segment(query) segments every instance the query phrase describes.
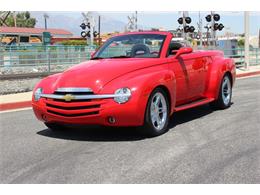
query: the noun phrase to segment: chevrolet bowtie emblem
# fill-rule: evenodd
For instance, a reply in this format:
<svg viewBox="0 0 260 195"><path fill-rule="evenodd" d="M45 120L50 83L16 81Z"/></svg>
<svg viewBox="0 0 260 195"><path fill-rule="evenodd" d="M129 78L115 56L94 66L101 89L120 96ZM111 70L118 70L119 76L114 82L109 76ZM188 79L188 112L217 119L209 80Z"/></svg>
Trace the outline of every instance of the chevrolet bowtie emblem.
<svg viewBox="0 0 260 195"><path fill-rule="evenodd" d="M66 101L70 101L76 98L74 96L70 94L67 94L62 98Z"/></svg>

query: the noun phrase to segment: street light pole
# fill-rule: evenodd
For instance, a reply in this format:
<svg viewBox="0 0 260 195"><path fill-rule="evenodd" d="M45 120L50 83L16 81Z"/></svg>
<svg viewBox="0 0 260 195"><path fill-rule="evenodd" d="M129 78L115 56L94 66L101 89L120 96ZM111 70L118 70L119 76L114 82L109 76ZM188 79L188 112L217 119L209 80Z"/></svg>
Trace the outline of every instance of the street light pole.
<svg viewBox="0 0 260 195"><path fill-rule="evenodd" d="M248 69L249 67L249 62L250 64L249 59L249 11L245 11L244 14L244 25L245 39L245 43L244 47L245 53L245 69Z"/></svg>

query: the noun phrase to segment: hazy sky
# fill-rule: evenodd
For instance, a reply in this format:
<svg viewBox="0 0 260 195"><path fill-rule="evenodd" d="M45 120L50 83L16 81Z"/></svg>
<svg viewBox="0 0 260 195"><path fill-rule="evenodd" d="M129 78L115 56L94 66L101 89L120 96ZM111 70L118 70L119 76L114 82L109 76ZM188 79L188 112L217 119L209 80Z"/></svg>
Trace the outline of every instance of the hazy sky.
<svg viewBox="0 0 260 195"><path fill-rule="evenodd" d="M160 11L152 12L142 12L138 11L138 25L140 25L148 28L155 27L162 27L166 29L166 30L175 29L178 27L177 19L181 16L179 12L158 12ZM221 20L218 22L222 23L225 27L222 32L218 32L218 34L223 34L226 30L237 33L243 33L244 27L244 12L218 12L221 16ZM103 19L110 18L110 19L120 21L126 23L128 23L127 16L133 14L132 12L97 12L102 15ZM260 28L260 12L250 12L250 35L257 35ZM73 18L77 18L82 17L80 11L78 12L50 12L54 14L62 15ZM192 19L192 24L197 30L197 24L199 17L199 12L189 12L189 14ZM200 12L204 27L206 24L205 16L211 12Z"/></svg>
<svg viewBox="0 0 260 195"><path fill-rule="evenodd" d="M138 13L139 24L146 26L159 27L163 27L167 29L176 29L178 26L177 19L179 18L180 14L181 13L175 12L138 12ZM242 12L218 12L221 16L221 20L219 21L225 25L223 26L230 28L231 31L238 33L243 33L244 27L244 13ZM260 12L252 12L250 16L250 29L251 33L249 34L258 34L258 32L260 28ZM102 15L106 15L110 17L117 18L117 19L122 21L126 21L127 15L128 15L132 14L128 12L129 13L121 12L123 13L113 12L102 12ZM199 12L190 12L189 14L192 19L193 19L192 24L196 29L197 27L197 23L199 20ZM203 21L204 25L206 25L206 23L205 16L211 12L201 12L201 17Z"/></svg>

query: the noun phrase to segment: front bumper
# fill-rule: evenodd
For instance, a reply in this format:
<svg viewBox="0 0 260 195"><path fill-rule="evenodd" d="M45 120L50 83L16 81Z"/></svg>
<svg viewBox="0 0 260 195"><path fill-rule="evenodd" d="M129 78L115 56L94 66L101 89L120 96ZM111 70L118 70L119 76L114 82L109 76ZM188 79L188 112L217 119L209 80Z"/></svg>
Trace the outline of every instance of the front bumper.
<svg viewBox="0 0 260 195"><path fill-rule="evenodd" d="M139 126L143 124L144 114L144 109L140 109L139 102L133 98L128 102L124 104L119 104L113 101L113 99L92 99L88 101L77 100L69 102L63 101L58 101L46 96L42 96L40 100L36 102L33 99L32 103L33 109L35 114L38 119L44 122L54 123L71 124L95 125L114 126ZM109 117L113 117L116 121L113 123L109 122Z"/></svg>

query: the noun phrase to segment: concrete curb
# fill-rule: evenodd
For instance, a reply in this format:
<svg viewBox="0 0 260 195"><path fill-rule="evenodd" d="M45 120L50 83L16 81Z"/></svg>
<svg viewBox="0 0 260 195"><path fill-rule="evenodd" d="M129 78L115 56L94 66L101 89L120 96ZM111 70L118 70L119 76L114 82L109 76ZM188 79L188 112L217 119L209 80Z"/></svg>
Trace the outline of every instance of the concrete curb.
<svg viewBox="0 0 260 195"><path fill-rule="evenodd" d="M241 73L237 75L236 74L236 78L247 77L249 76L260 75L260 71L256 71L254 72Z"/></svg>
<svg viewBox="0 0 260 195"><path fill-rule="evenodd" d="M0 111L3 111L17 109L22 108L31 107L31 99L30 101L16 102L8 103L0 104Z"/></svg>
<svg viewBox="0 0 260 195"><path fill-rule="evenodd" d="M3 111L17 109L31 107L31 100L28 101L16 102L5 103L1 104L0 102L0 111ZM260 71L256 71L254 72L250 72L237 74L236 77L237 78L241 78L251 76L260 75Z"/></svg>

